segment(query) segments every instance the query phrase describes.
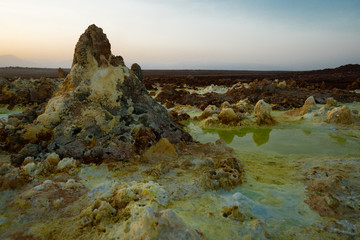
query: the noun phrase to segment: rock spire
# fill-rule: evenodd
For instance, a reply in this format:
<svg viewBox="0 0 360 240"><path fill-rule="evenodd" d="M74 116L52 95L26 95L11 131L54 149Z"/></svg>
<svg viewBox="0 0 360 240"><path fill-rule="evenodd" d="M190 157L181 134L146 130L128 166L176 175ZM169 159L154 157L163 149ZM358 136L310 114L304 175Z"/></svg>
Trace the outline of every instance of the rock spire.
<svg viewBox="0 0 360 240"><path fill-rule="evenodd" d="M94 25L90 25L80 37L75 49L72 67L61 88L48 102L44 112L31 124L24 127L21 137L23 143L37 145L44 151L55 152L62 157L71 157L83 160L83 162L98 162L104 159L125 160L142 153L147 148L162 138L168 138L171 143L177 143L181 141L187 142L192 140L191 136L174 123L164 107L152 99L148 93L142 81L141 67L135 64L132 71L125 66L122 57L112 55L110 43L102 29ZM23 159L16 158L17 163L21 163Z"/></svg>

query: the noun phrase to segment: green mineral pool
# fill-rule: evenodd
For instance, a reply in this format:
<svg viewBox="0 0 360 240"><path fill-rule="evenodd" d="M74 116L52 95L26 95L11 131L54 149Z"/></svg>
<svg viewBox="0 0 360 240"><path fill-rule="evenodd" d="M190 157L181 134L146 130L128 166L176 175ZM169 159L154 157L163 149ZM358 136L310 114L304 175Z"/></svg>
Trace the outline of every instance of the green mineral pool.
<svg viewBox="0 0 360 240"><path fill-rule="evenodd" d="M209 142L214 142L219 139L222 139L238 153L250 153L269 154L286 156L290 155L325 156L360 156L360 143L359 138L345 135L339 132L339 128L325 123L292 123L280 124L274 127L247 127L229 130L225 129L202 128L194 122L189 122L187 126L188 131L196 140L204 143Z"/></svg>
<svg viewBox="0 0 360 240"><path fill-rule="evenodd" d="M356 138L356 133L351 136L344 134L344 129L330 124L305 122L299 123L282 123L273 127L247 127L235 129L225 129L203 128L195 121L185 122L188 131L194 139L203 143L216 141L220 139L224 140L234 151L243 164L245 171L245 182L240 186L230 191L210 191L195 201L187 201L179 205L175 209L183 218L187 222L200 229L207 229L207 238L213 239L317 239L337 236L327 231L319 233L315 228L330 219L321 217L306 204L305 186L302 180L302 169L317 165L321 166L327 164L335 159L360 159L360 137ZM220 213L223 207L231 206L237 206L246 218L242 222L226 219L218 213L209 217L209 213L214 212ZM360 162L356 161L359 168Z"/></svg>

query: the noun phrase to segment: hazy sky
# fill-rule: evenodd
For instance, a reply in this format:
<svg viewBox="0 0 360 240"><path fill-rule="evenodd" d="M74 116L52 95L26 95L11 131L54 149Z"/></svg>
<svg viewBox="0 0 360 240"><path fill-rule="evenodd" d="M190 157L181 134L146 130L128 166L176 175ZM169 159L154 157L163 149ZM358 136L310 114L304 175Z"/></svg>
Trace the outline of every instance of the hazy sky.
<svg viewBox="0 0 360 240"><path fill-rule="evenodd" d="M89 25L93 23L102 28L109 38L114 55L122 55L128 66L137 61L144 68L161 68L264 69L314 69L337 66L349 63L360 63L360 0L300 0L225 0L221 1L211 0L143 0L116 1L108 0L97 1L65 0L60 1L38 0L0 0L0 55L10 54L25 59L29 59L50 66L52 62L71 61L75 45L79 37ZM49 59L48 64L44 63L43 59Z"/></svg>

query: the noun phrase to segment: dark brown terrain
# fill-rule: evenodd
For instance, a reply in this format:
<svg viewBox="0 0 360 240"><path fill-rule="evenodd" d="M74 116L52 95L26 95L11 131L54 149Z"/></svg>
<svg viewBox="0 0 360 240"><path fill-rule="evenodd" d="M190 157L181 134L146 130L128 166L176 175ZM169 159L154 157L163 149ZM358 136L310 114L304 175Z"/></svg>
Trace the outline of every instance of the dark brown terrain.
<svg viewBox="0 0 360 240"><path fill-rule="evenodd" d="M332 97L341 102L347 102L360 101L360 94L348 90L360 89L360 65L356 64L349 64L337 68L309 71L261 71L227 70L143 70L144 79L143 80L148 90L154 90L154 85L158 84L163 87L162 92L155 99L168 107L178 104L184 104L195 105L203 109L210 104L219 106L225 101L233 103L246 98L254 104L261 99L267 102L275 105L275 109L285 110L302 106L307 97L313 96L318 103L325 103L328 97ZM0 103L12 106L21 103L31 104L32 102L40 103L42 100L47 101L52 94L58 88L54 87L45 89L47 93L38 98L36 88L40 93L42 84L37 81L34 87L28 86L20 87L26 83L20 85L18 78L27 79L32 78L37 79L42 77L43 79L47 78L48 83L51 79L64 78L70 69L23 68L17 67L9 67L7 68L0 68L0 86L2 89L2 94L0 98ZM183 87L192 88L205 87L212 84L217 85L222 85L230 88L226 94L215 93L200 94L187 92ZM232 87L235 83L252 83L250 88ZM274 80L278 82L286 81L286 86L281 88L277 87ZM25 89L34 89L30 92ZM5 90L2 86L8 86ZM18 102L16 98L21 98Z"/></svg>
<svg viewBox="0 0 360 240"><path fill-rule="evenodd" d="M39 78L43 77L52 78L57 78L58 76L58 69L54 68L35 68L15 67L3 67L5 68L0 68L0 77L9 78L11 79L20 77L23 78ZM63 69L67 72L71 69Z"/></svg>
<svg viewBox="0 0 360 240"><path fill-rule="evenodd" d="M146 85L156 82L161 84L168 83L183 83L192 86L207 86L212 84L229 86L239 82L250 82L256 79L261 80L265 78L272 80L276 79L283 80L294 80L298 82L305 82L315 84L322 84L324 81L326 88L346 88L350 86L360 78L360 65L356 64L351 64L332 69L328 69L308 71L256 71L234 70L143 70ZM0 68L0 77L11 78L21 77L22 78L38 78L43 77L54 78L58 78L58 69L52 68L33 68L11 67L4 68ZM70 69L63 69L65 71L69 73Z"/></svg>
<svg viewBox="0 0 360 240"><path fill-rule="evenodd" d="M303 105L308 96L313 96L318 103L325 104L327 98L332 97L341 102L347 102L360 101L360 94L348 90L360 89L360 65L346 65L333 69L329 69L309 71L232 71L210 70L150 70L144 71L145 81L146 88L150 90L155 83L159 83L163 88L162 92L156 96L156 100L164 104L168 107L172 107L176 104L191 105L195 105L204 110L210 104L219 106L226 101L233 103L246 98L253 104L262 99L267 102L275 105L275 109L286 110L299 107ZM195 93L190 94L189 92L182 89L185 85L191 88L204 87L212 84L230 87L238 83L252 83L250 88L234 87L224 94L216 93L199 94ZM275 84L274 79L278 82L286 81L286 86L280 88Z"/></svg>
<svg viewBox="0 0 360 240"><path fill-rule="evenodd" d="M307 71L255 71L233 70L144 70L145 84L154 82L165 83L183 83L192 86L207 86L212 84L217 85L223 85L230 86L238 82L250 82L256 79L261 80L265 78L272 80L279 79L280 81L285 80L294 80L300 83L303 82L314 84L322 84L324 81L326 88L346 88L360 78L360 65L356 64L349 64L334 69L330 69Z"/></svg>

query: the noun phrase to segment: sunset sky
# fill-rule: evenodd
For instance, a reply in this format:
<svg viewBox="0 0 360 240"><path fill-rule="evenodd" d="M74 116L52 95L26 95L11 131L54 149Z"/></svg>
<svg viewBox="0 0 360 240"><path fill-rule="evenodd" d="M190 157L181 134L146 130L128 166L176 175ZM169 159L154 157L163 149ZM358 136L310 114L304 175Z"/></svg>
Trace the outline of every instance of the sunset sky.
<svg viewBox="0 0 360 240"><path fill-rule="evenodd" d="M360 0L304 0L300 1L280 0L160 0L98 1L64 0L60 1L38 0L0 0L0 55L11 55L33 62L36 66L55 67L70 67L71 60L76 42L87 26L94 23L103 29L110 41L113 54L123 56L128 66L137 61L145 69L155 68L198 69L254 69L265 70L272 69L295 70L316 69L339 66L350 63L360 63Z"/></svg>

